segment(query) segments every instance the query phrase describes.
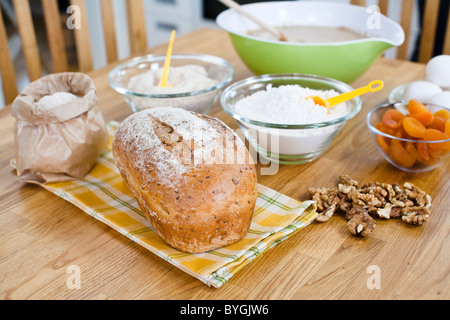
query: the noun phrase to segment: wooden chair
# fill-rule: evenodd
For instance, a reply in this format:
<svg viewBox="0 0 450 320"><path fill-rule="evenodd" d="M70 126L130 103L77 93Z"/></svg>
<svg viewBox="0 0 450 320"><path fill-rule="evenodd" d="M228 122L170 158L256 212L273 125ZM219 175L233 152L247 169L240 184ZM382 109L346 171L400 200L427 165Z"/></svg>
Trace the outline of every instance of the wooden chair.
<svg viewBox="0 0 450 320"><path fill-rule="evenodd" d="M20 36L28 74L31 82L42 77L42 65L30 8L29 0L12 0L13 7L17 18L17 25ZM58 4L57 0L41 0L44 13L45 24L50 52L54 67L52 72L64 72L69 70L68 60ZM4 95L6 104L10 104L18 94L14 65L9 51L8 40L0 6L0 68ZM130 47L131 55L140 52L147 48L146 30L143 0L126 0L127 7ZM91 51L90 34L87 18L86 0L71 0L71 5L78 6L81 16L81 29L74 29L75 42L77 50L79 72L90 72L93 68L93 60ZM115 62L118 58L115 30L110 24L114 20L114 16L112 0L100 0L104 35L108 63Z"/></svg>
<svg viewBox="0 0 450 320"><path fill-rule="evenodd" d="M433 56L437 28L439 9L441 0L426 0L426 3L422 28L419 52L419 62L425 63L429 61ZM403 4L400 23L402 26L406 34L406 39L404 44L399 49L397 58L400 59L407 60L410 46L410 38L412 19L415 0L403 0ZM444 43L443 54L450 54L450 11L449 16ZM379 6L382 14L387 15L388 10L389 0L379 0ZM366 0L351 0L353 4L365 6L366 4Z"/></svg>

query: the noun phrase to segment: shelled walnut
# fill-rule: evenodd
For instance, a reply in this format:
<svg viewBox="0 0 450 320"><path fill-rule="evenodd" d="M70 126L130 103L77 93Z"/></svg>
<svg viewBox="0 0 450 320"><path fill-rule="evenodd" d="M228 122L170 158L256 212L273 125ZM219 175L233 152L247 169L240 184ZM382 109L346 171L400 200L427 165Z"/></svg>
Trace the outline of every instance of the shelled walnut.
<svg viewBox="0 0 450 320"><path fill-rule="evenodd" d="M348 224L348 231L354 235L359 235L365 237L369 235L375 228L376 224L376 220L371 217L366 209L358 208L354 214L350 217Z"/></svg>
<svg viewBox="0 0 450 320"><path fill-rule="evenodd" d="M316 220L321 223L326 222L337 212L342 213L348 221L348 229L351 234L366 237L375 229L376 223L375 218L388 219L393 219L400 218L406 223L414 225L421 225L430 219L430 210L432 203L432 198L427 193L411 183L406 183L402 186L397 184L377 183L368 183L359 188L359 183L348 176L341 176L337 188L328 189L326 188L309 188L308 192L313 200L316 201L318 209L318 217Z"/></svg>
<svg viewBox="0 0 450 320"><path fill-rule="evenodd" d="M329 220L333 215L336 210L338 205L340 201L340 198L337 191L335 190L323 188L309 188L308 191L311 196L312 196L312 200L316 202L319 214L317 218L318 222L325 222Z"/></svg>

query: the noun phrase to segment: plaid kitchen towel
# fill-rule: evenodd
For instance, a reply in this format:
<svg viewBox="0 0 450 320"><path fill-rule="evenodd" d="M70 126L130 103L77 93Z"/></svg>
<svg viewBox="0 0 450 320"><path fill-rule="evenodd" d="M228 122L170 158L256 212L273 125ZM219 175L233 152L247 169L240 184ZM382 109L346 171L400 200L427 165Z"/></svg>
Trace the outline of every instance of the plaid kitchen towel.
<svg viewBox="0 0 450 320"><path fill-rule="evenodd" d="M117 127L118 122L111 122L107 124L110 135L110 142L108 148L103 153L89 174L83 179L60 183L41 185L46 189L73 204L88 214L109 226L173 265L210 286L219 288L240 270L266 251L271 249L294 234L298 230L310 224L317 217L315 202L309 201L302 203L263 186L259 185L258 196L252 225L246 237L237 243L226 247L200 254L188 254L172 248L161 239L144 216L137 202L123 180L115 164L111 150L112 138Z"/></svg>

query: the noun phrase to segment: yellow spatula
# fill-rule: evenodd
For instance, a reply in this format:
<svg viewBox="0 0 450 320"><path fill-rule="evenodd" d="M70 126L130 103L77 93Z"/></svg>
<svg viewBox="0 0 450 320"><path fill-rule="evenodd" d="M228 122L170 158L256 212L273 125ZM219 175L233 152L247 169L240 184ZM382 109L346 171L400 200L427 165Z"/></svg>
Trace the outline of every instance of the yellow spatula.
<svg viewBox="0 0 450 320"><path fill-rule="evenodd" d="M316 96L311 96L306 99L312 99L315 103L317 105L323 106L327 108L331 108L337 105L351 100L362 95L366 94L370 92L377 92L383 89L384 85L384 82L380 80L372 81L368 86L361 88L355 90L347 93L342 94L338 96L325 100L320 97Z"/></svg>
<svg viewBox="0 0 450 320"><path fill-rule="evenodd" d="M173 45L175 40L176 32L177 31L173 30L171 36L171 38L167 52L166 59L165 63L162 77L159 84L159 87L170 87L172 86L168 84L168 79L169 71L171 63L171 59L173 50Z"/></svg>

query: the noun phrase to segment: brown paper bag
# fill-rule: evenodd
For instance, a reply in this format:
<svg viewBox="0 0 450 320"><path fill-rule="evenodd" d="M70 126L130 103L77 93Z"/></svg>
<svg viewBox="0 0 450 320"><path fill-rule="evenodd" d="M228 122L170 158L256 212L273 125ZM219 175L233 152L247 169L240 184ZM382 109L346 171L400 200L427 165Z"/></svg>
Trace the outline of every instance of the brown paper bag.
<svg viewBox="0 0 450 320"><path fill-rule="evenodd" d="M41 184L68 181L76 178L80 179L86 176L108 143L108 136L104 119L97 105L96 89L92 80L87 75L79 73L62 73L49 75L34 82L24 89L12 104L12 115L16 118L15 131L15 138L17 173L20 180L31 183ZM43 97L57 92L68 92L76 95L81 98L73 102L52 108L40 108L34 105Z"/></svg>

